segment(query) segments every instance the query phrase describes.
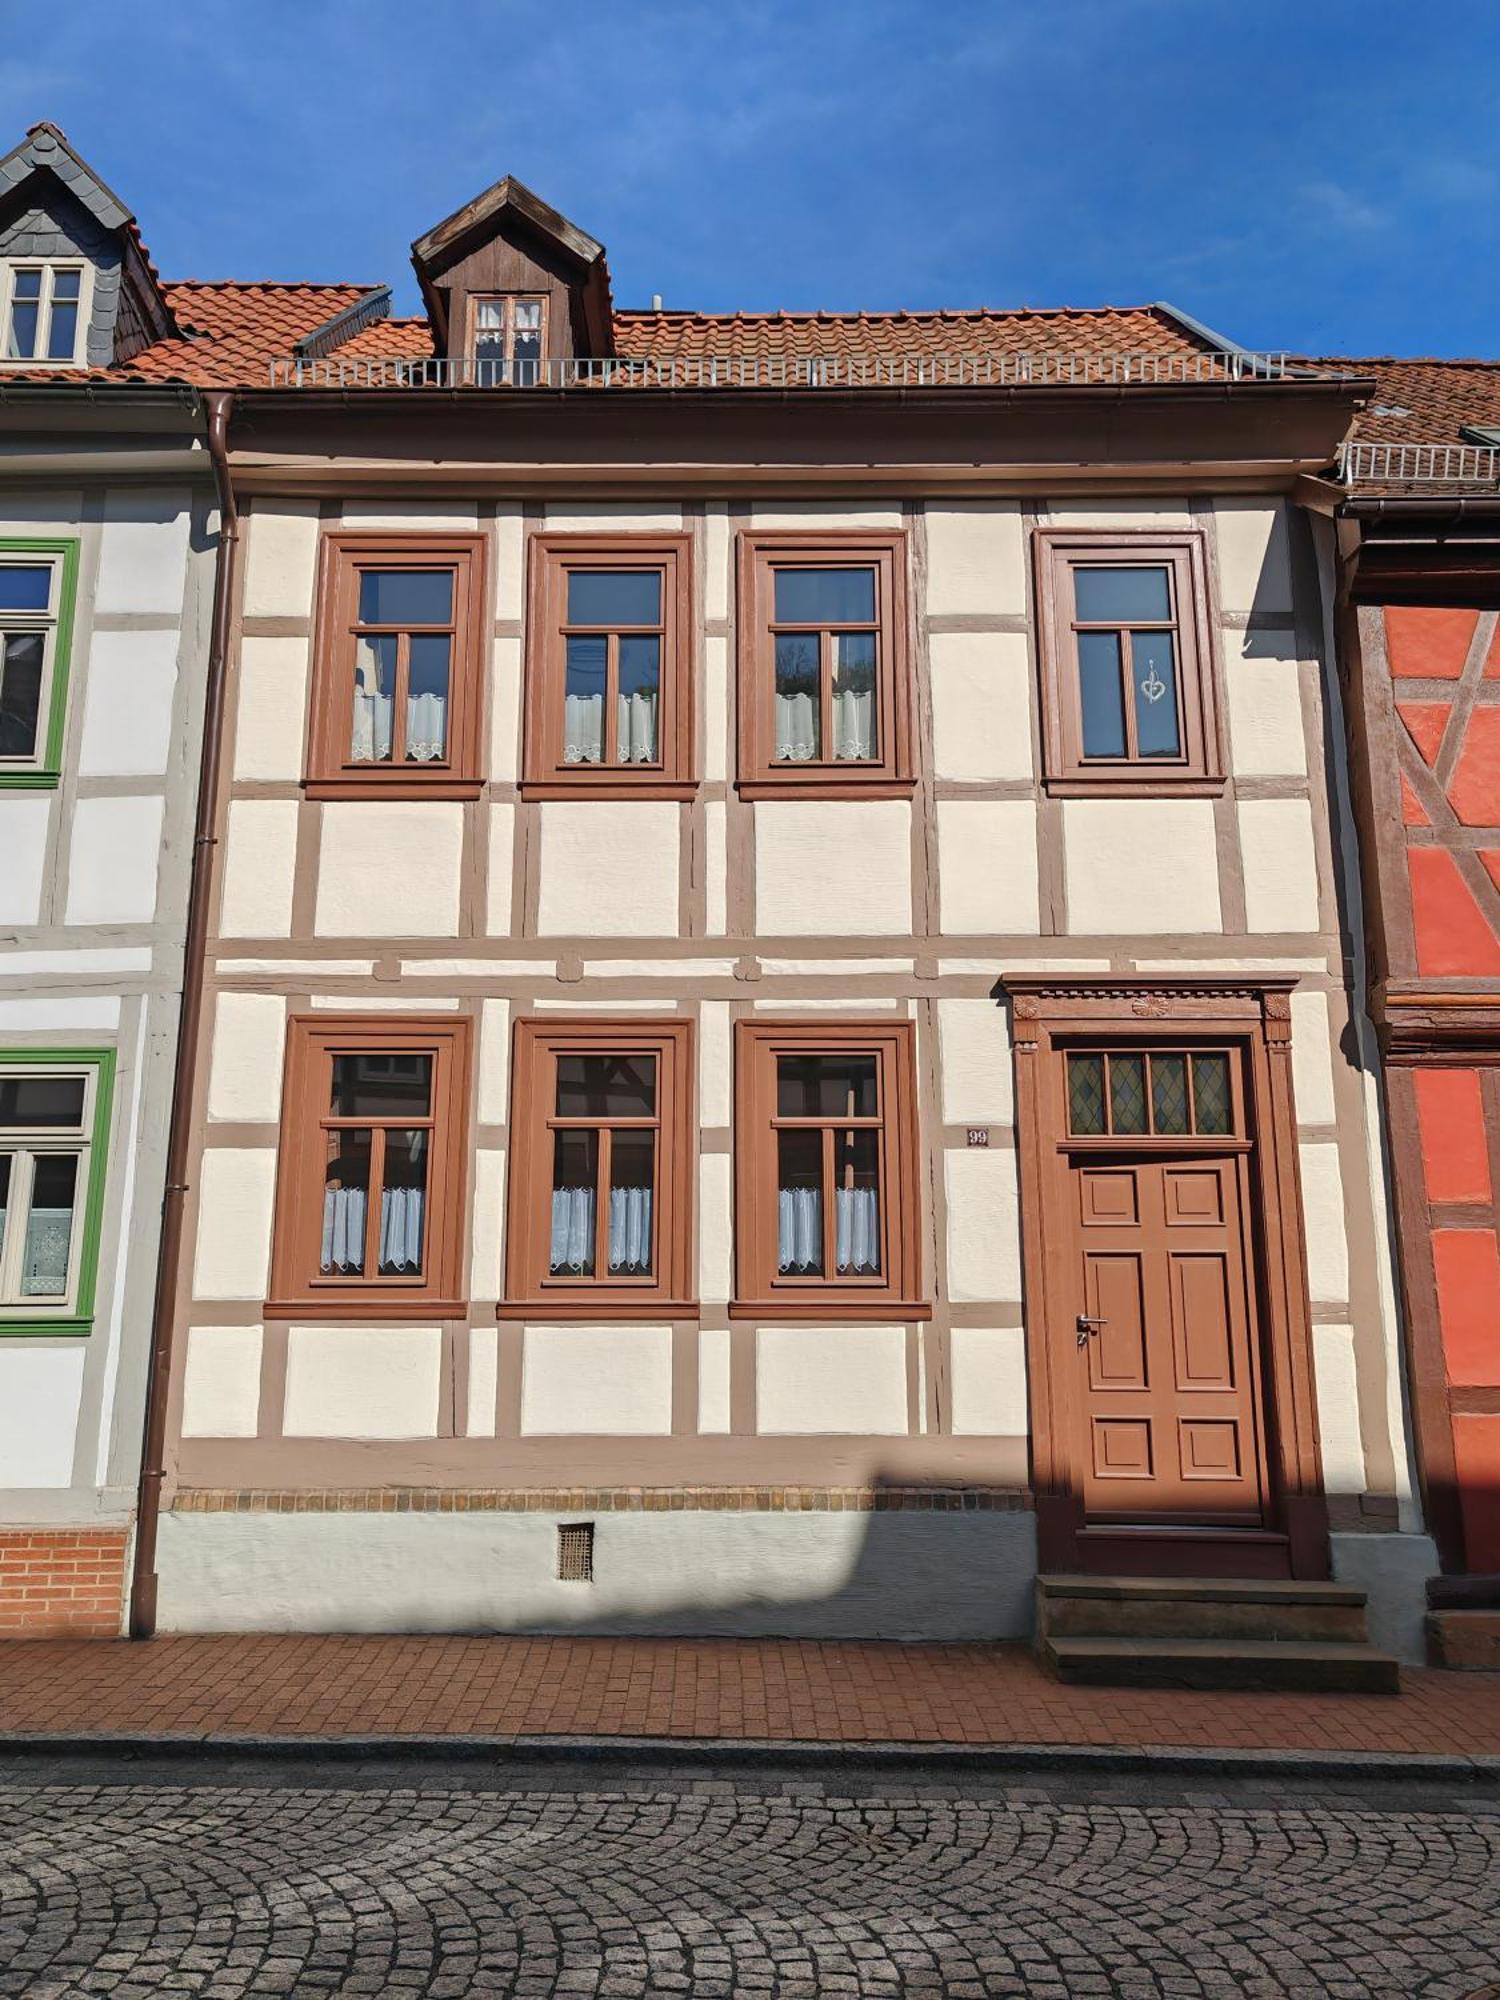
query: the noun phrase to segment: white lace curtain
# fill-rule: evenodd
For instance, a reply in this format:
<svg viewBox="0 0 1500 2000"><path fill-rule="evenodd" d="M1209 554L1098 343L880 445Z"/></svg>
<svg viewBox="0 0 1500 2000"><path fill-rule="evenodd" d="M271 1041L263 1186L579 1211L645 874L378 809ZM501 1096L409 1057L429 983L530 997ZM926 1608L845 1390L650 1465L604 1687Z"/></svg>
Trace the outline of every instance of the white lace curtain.
<svg viewBox="0 0 1500 2000"><path fill-rule="evenodd" d="M838 1274L876 1273L879 1269L879 1215L877 1190L872 1188L835 1189L835 1263ZM818 1188L798 1187L779 1190L778 1268L782 1273L819 1272L822 1262L822 1196Z"/></svg>
<svg viewBox="0 0 1500 2000"><path fill-rule="evenodd" d="M875 728L875 697L873 689L858 691L841 689L832 696L832 758L836 761L870 760L876 755ZM818 755L818 718L816 697L806 692L775 696L776 761L809 761Z"/></svg>
<svg viewBox="0 0 1500 2000"><path fill-rule="evenodd" d="M391 757L394 698L357 689L355 694L351 754L354 762L381 762ZM406 758L418 762L441 761L446 755L446 697L428 692L406 700Z"/></svg>
<svg viewBox="0 0 1500 2000"><path fill-rule="evenodd" d="M22 1295L29 1297L61 1297L67 1290L69 1254L73 1227L73 1209L36 1207L31 1210L27 1226L21 1288ZM0 1206L0 1237L4 1227L4 1209Z"/></svg>
<svg viewBox="0 0 1500 2000"><path fill-rule="evenodd" d="M608 1269L630 1275L648 1273L651 1267L651 1229L652 1193L648 1187L612 1188L609 1194ZM585 1272L593 1262L596 1189L590 1186L556 1188L553 1193L550 1268L552 1272Z"/></svg>
<svg viewBox="0 0 1500 2000"><path fill-rule="evenodd" d="M658 694L639 691L617 697L616 754L620 764L657 762ZM567 764L600 763L604 761L604 695L596 694L583 696L569 695L565 698L564 754Z"/></svg>
<svg viewBox="0 0 1500 2000"><path fill-rule="evenodd" d="M364 1263L367 1196L363 1189L326 1189L320 1267L324 1274L360 1274ZM421 1270L424 1192L416 1188L387 1189L382 1194L378 1264L382 1271L417 1271Z"/></svg>

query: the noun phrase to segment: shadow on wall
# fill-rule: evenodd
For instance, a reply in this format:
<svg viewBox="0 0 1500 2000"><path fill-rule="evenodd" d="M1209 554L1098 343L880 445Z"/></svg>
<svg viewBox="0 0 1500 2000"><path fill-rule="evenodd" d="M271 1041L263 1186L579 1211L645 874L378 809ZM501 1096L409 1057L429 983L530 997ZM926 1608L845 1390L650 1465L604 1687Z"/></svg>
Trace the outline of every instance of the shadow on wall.
<svg viewBox="0 0 1500 2000"><path fill-rule="evenodd" d="M866 1509L644 1507L627 1511L331 1513L171 1513L161 1520L161 1631L441 1632L979 1640L1030 1637L1036 1564L1035 1520L1022 1494L919 1485L877 1476ZM563 1528L592 1523L590 1581L565 1581Z"/></svg>

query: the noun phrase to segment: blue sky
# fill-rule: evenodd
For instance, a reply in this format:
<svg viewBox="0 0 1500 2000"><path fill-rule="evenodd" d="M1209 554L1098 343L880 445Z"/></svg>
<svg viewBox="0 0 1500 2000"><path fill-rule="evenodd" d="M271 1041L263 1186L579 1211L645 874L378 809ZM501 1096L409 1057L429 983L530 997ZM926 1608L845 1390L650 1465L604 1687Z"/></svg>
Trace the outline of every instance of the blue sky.
<svg viewBox="0 0 1500 2000"><path fill-rule="evenodd" d="M1333 352L1500 355L1500 149L1496 149L1500 0L875 0L157 0L124 8L115 0L0 0L0 142L8 146L39 116L51 117L136 212L163 275L392 280L400 310L414 307L410 240L505 172L514 172L608 246L617 302L707 309L1132 303L1164 297L1247 345Z"/></svg>

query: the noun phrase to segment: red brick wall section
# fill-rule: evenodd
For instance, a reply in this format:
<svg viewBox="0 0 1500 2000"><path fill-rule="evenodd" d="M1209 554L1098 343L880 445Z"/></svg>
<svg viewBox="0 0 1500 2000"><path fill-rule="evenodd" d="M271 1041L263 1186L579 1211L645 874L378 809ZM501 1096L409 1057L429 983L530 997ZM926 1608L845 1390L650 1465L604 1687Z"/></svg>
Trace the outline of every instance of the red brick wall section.
<svg viewBox="0 0 1500 2000"><path fill-rule="evenodd" d="M123 1530L30 1528L0 1531L0 1639L61 1636L113 1638L122 1634L127 1533Z"/></svg>

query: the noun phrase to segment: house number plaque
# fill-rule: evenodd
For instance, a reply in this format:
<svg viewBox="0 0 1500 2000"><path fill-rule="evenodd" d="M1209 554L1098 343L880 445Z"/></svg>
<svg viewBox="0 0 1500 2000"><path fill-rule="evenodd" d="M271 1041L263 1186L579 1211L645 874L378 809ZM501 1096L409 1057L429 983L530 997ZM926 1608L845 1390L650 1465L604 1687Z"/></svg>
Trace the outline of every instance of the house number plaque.
<svg viewBox="0 0 1500 2000"><path fill-rule="evenodd" d="M971 1148L988 1148L990 1141L990 1132L988 1128L980 1127L969 1127L967 1131L967 1145Z"/></svg>

